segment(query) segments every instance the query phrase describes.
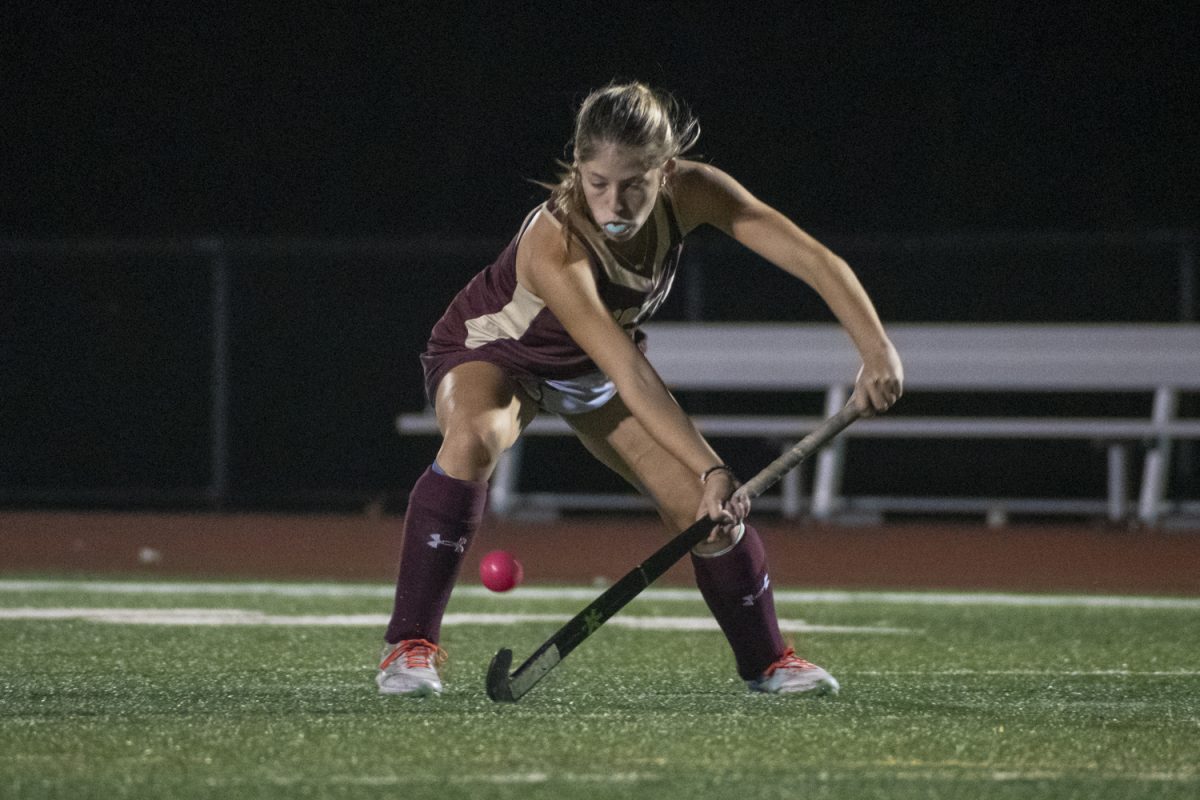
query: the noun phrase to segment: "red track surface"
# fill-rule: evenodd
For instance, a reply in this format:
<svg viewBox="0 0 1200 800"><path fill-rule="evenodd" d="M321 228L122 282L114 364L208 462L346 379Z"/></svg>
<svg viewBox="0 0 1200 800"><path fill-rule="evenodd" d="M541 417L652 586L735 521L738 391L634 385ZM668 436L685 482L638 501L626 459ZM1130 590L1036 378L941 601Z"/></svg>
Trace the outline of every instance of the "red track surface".
<svg viewBox="0 0 1200 800"><path fill-rule="evenodd" d="M1082 526L1014 526L994 530L974 524L896 524L874 527L845 527L790 523L768 518L759 523L769 553L773 583L780 587L921 588L1109 592L1200 595L1200 531L1134 531ZM402 525L400 517L39 512L0 514L0 573L32 573L193 577L239 577L392 581ZM609 516L550 522L488 521L472 546L463 581L477 584L477 561L490 549L508 549L524 563L527 584L577 582L619 578L666 540L662 527L650 516ZM664 584L685 585L691 582L686 561L662 578Z"/></svg>

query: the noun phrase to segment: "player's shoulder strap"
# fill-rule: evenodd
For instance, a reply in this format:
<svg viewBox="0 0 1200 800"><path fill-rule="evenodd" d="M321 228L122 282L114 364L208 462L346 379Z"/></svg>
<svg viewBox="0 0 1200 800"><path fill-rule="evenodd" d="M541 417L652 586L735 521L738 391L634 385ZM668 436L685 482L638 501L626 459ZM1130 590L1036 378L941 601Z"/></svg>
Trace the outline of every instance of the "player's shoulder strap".
<svg viewBox="0 0 1200 800"><path fill-rule="evenodd" d="M660 200L663 204L670 229L670 238L671 246L674 246L683 240L682 227L677 217L674 206L669 196L666 192L660 192Z"/></svg>
<svg viewBox="0 0 1200 800"><path fill-rule="evenodd" d="M557 227L561 227L561 224L551 210L550 201L545 201L529 211L520 227L516 237L518 240L523 237L526 232L540 214L544 213L553 223Z"/></svg>

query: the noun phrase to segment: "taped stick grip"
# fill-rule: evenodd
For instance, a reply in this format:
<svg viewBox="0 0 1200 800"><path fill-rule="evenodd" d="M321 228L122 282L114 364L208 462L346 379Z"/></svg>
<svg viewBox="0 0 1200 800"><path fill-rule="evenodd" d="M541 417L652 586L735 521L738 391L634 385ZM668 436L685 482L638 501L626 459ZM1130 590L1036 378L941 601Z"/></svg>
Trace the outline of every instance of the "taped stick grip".
<svg viewBox="0 0 1200 800"><path fill-rule="evenodd" d="M847 404L838 413L822 422L819 426L735 491L752 499L758 496L779 481L781 477L822 447L827 444L842 431L861 416L861 412L852 404Z"/></svg>

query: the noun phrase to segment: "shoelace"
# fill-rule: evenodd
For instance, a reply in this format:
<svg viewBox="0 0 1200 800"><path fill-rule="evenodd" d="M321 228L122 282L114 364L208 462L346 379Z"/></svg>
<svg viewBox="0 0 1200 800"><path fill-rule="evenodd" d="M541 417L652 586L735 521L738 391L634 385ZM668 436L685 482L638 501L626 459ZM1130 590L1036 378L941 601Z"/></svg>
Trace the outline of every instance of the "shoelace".
<svg viewBox="0 0 1200 800"><path fill-rule="evenodd" d="M812 663L796 655L794 649L789 647L782 655L782 656L768 667L764 673L764 677L770 677L779 669L810 669L816 667Z"/></svg>
<svg viewBox="0 0 1200 800"><path fill-rule="evenodd" d="M423 669L436 668L445 662L447 658L447 653L436 644L423 639L404 640L386 656L380 665L380 669L385 669L401 657L405 658L405 667L412 669Z"/></svg>

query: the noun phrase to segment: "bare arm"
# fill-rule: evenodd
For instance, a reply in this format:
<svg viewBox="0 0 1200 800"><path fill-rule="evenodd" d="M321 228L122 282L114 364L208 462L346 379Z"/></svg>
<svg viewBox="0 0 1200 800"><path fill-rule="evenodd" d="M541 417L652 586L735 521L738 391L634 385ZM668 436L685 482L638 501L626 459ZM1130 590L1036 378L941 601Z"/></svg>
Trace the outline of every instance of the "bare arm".
<svg viewBox="0 0 1200 800"><path fill-rule="evenodd" d="M685 227L690 228L707 223L721 230L777 266L807 283L819 294L846 330L864 362L856 381L854 399L859 408L867 413L887 410L902 394L903 367L865 290L846 263L779 212L756 198L729 175L716 168L691 162L680 162L675 181L678 208Z"/></svg>
<svg viewBox="0 0 1200 800"><path fill-rule="evenodd" d="M520 260L518 275L530 290L545 302L574 340L613 381L630 412L659 444L699 476L721 460L677 403L655 370L627 333L617 324L601 299L587 258L578 244L565 245L559 231L531 229L524 242L531 247L530 258ZM712 518L728 521L745 516L749 509L748 503L740 503L728 512L722 511L722 505L735 487L730 476L722 472L705 484L703 512Z"/></svg>

